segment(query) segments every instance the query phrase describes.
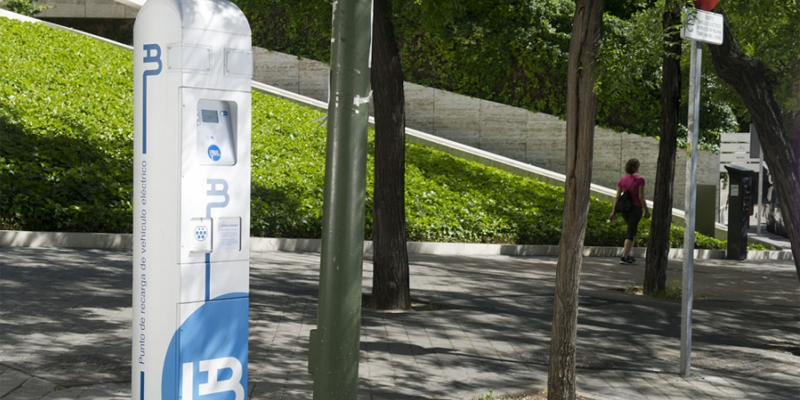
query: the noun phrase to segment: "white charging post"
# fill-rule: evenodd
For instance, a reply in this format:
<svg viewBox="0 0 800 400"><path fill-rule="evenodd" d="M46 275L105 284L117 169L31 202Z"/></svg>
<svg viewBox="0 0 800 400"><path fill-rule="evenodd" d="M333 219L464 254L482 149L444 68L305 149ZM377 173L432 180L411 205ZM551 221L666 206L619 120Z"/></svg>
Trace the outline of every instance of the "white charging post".
<svg viewBox="0 0 800 400"><path fill-rule="evenodd" d="M134 28L134 209L132 399L247 399L247 370L249 289L250 149L252 49L249 25L241 11L227 0L148 0L139 12Z"/></svg>

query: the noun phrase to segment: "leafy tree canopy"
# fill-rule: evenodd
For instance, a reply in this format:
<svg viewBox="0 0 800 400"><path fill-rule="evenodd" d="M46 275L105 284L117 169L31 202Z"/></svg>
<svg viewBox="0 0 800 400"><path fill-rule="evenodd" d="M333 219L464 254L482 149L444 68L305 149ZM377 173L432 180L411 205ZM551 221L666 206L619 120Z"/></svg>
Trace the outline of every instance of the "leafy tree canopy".
<svg viewBox="0 0 800 400"><path fill-rule="evenodd" d="M659 130L661 78L661 63L664 41L667 34L662 27L662 16L667 5L664 0L660 0L641 8L626 19L606 14L606 31L599 57L601 61L599 92L600 102L597 119L610 126L651 136L657 135ZM706 59L704 71L700 115L701 144L713 149L718 145L720 132L730 132L738 130L739 126L732 103L737 101L715 75L710 72L710 59ZM680 143L686 142L686 123L688 116L689 58L690 41L682 40L684 48L682 60L682 94ZM671 29L680 29L679 25Z"/></svg>
<svg viewBox="0 0 800 400"><path fill-rule="evenodd" d="M797 38L800 38L800 0L764 0L755 2L743 0L727 0L714 10L723 12L731 25L734 35L747 56L760 60L770 71L769 79L773 82L774 94L781 108L787 115L800 112L800 97L792 88L793 83L800 81L800 47L797 43ZM744 108L738 100L735 102L740 109Z"/></svg>
<svg viewBox="0 0 800 400"><path fill-rule="evenodd" d="M398 38L405 77L410 82L565 117L566 64L574 7L573 0L393 0L395 32ZM629 132L650 136L658 136L660 76L663 36L660 19L667 0L624 0L607 5L597 87L599 94L598 122L602 125ZM250 19L256 45L326 62L330 60L331 1L261 0L234 0ZM776 21L762 10L780 9L784 1L772 0L762 2L736 1L725 3L733 20L751 14L771 25L768 43L751 44L754 56L770 54L771 65L791 66L790 38L797 37L797 3L793 0L783 10L775 11ZM714 145L718 142L719 132L738 130L737 122L749 123L737 96L706 69L701 108L701 141ZM688 56L683 56L684 87L688 88ZM755 24L745 24L753 33L744 36L756 38ZM783 98L790 99L787 84ZM689 6L690 0L680 0Z"/></svg>

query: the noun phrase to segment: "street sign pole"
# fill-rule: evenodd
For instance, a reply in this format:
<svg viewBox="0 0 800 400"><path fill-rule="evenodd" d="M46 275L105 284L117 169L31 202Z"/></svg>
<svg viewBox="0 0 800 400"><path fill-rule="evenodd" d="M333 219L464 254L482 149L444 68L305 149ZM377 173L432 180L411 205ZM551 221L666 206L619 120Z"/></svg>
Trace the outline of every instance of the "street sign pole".
<svg viewBox="0 0 800 400"><path fill-rule="evenodd" d="M702 43L692 39L691 49L688 130L691 135L691 156L687 163L685 201L686 216L685 221L683 266L682 275L682 294L680 375L685 376L690 373L691 364L693 286L694 252L696 208L696 189L697 157L699 133L699 112L701 76Z"/></svg>
<svg viewBox="0 0 800 400"><path fill-rule="evenodd" d="M328 109L328 130L323 212L322 250L320 268L318 328L311 332L309 360L309 370L313 375L313 400L355 400L357 396L360 332L363 253L366 187L367 136L370 90L370 62L372 19L372 0L340 0L333 3L333 21L330 90Z"/></svg>
<svg viewBox="0 0 800 400"><path fill-rule="evenodd" d="M720 45L723 41L723 28L724 20L722 15L696 9L686 9L686 24L681 30L682 38L691 40L690 82L689 93L688 128L691 145L691 155L687 161L686 172L684 252L682 275L681 347L680 352L680 375L685 376L690 373L691 365L693 287L694 252L697 189L696 181L697 167L697 158L699 135L699 116L701 77L702 43L706 43ZM702 9L711 10L716 4L716 0L705 0L696 2Z"/></svg>

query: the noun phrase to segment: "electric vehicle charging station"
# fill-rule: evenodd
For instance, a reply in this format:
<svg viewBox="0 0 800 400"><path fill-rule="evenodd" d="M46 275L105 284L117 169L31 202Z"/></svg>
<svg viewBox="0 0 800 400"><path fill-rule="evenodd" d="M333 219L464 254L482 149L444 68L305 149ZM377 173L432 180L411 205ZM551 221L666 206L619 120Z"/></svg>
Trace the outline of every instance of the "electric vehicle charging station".
<svg viewBox="0 0 800 400"><path fill-rule="evenodd" d="M134 28L134 199L132 399L220 399L243 400L247 398L250 198L250 147L252 54L250 28L241 10L226 0L148 0L139 12Z"/></svg>

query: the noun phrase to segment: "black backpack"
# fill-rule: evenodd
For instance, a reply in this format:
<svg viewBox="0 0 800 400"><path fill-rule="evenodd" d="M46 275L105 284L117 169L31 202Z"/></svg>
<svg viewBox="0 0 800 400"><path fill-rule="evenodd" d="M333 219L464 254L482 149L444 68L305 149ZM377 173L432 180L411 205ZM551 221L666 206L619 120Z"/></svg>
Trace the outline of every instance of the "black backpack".
<svg viewBox="0 0 800 400"><path fill-rule="evenodd" d="M620 197L616 203L614 210L617 213L626 213L630 212L633 206L631 195L629 190L625 190Z"/></svg>

